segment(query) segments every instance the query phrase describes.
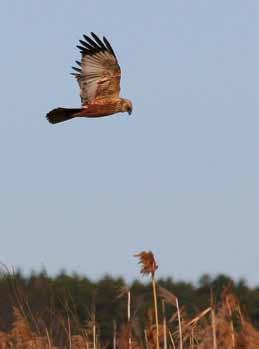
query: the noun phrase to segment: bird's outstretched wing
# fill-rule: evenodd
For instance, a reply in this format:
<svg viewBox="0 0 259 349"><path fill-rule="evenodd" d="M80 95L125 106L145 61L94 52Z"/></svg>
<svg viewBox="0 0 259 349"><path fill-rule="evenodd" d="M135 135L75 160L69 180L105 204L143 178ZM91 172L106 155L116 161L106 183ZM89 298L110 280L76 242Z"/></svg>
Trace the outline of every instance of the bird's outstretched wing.
<svg viewBox="0 0 259 349"><path fill-rule="evenodd" d="M95 34L91 32L92 38L91 38L83 34L84 40L80 40L81 45L77 46L79 48L82 55L81 62L76 61L79 67L72 67L76 72L71 74L76 77L80 87L80 93L83 106L84 105L103 99L118 98L120 91L120 83L121 71L115 54L110 44L104 36L103 41Z"/></svg>

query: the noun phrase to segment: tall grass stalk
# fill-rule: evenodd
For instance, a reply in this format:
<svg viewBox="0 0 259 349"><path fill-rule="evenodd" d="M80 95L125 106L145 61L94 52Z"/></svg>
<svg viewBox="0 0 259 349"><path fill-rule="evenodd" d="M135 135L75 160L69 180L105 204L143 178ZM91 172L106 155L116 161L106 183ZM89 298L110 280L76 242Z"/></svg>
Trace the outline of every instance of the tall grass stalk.
<svg viewBox="0 0 259 349"><path fill-rule="evenodd" d="M153 253L150 251L147 252L143 251L135 255L135 257L139 257L139 262L142 266L141 270L141 274L146 275L151 275L153 292L154 305L155 313L156 333L156 349L159 349L159 331L158 312L157 299L156 284L155 273L158 268L158 266L154 257Z"/></svg>
<svg viewBox="0 0 259 349"><path fill-rule="evenodd" d="M166 301L162 300L162 307L163 323L163 335L164 349L167 349L167 325L166 321L165 308L165 302Z"/></svg>
<svg viewBox="0 0 259 349"><path fill-rule="evenodd" d="M176 349L175 344L173 338L173 337L170 331L169 332L169 337L171 341L173 348L174 349Z"/></svg>
<svg viewBox="0 0 259 349"><path fill-rule="evenodd" d="M213 305L211 308L211 321L212 329L213 345L213 349L217 349L217 343L216 330L216 326L215 311Z"/></svg>
<svg viewBox="0 0 259 349"><path fill-rule="evenodd" d="M96 325L95 320L94 320L92 328L93 340L93 349L96 349Z"/></svg>
<svg viewBox="0 0 259 349"><path fill-rule="evenodd" d="M128 341L129 349L133 348L132 347L132 343L131 330L131 296L130 289L128 289L127 296L128 300L127 305L128 323L129 331L129 336Z"/></svg>
<svg viewBox="0 0 259 349"><path fill-rule="evenodd" d="M144 333L145 345L146 349L149 349L149 343L148 338L147 331L145 328Z"/></svg>
<svg viewBox="0 0 259 349"><path fill-rule="evenodd" d="M183 349L183 342L182 333L181 318L179 306L178 298L176 298L176 305L178 317L179 333L180 349Z"/></svg>
<svg viewBox="0 0 259 349"><path fill-rule="evenodd" d="M71 336L72 338L71 332L71 328L70 319L68 316L68 322L67 320L68 324L68 335L69 345L69 349L72 349L72 341Z"/></svg>
<svg viewBox="0 0 259 349"><path fill-rule="evenodd" d="M217 343L216 326L215 308L214 300L213 291L211 288L210 292L210 296L211 310L211 319L212 333L213 345L213 349L217 349Z"/></svg>
<svg viewBox="0 0 259 349"><path fill-rule="evenodd" d="M191 331L190 343L191 349L194 349L194 328L192 328Z"/></svg>
<svg viewBox="0 0 259 349"><path fill-rule="evenodd" d="M158 314L157 297L156 286L155 273L153 273L152 276L152 280L153 294L154 302L155 314L156 332L156 349L159 349L159 327Z"/></svg>
<svg viewBox="0 0 259 349"><path fill-rule="evenodd" d="M235 348L235 334L233 322L232 318L232 314L231 307L228 301L228 299L226 299L226 302L229 315L230 323L231 334L232 346L233 349Z"/></svg>
<svg viewBox="0 0 259 349"><path fill-rule="evenodd" d="M46 326L45 329L48 345L48 348L51 349L52 349L52 347L50 337L49 332Z"/></svg>

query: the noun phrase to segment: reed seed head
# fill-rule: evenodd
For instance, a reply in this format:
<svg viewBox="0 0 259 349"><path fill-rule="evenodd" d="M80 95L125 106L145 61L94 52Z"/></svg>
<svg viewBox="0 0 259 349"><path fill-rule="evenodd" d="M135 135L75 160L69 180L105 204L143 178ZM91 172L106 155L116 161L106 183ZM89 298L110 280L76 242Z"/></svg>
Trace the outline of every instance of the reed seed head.
<svg viewBox="0 0 259 349"><path fill-rule="evenodd" d="M145 252L147 251L143 251L139 253L134 255L134 256L139 258L139 264L141 264L141 268L140 273L144 275L149 275L150 273L153 277L155 273L155 272L158 268L158 266L156 263L153 253L151 251Z"/></svg>

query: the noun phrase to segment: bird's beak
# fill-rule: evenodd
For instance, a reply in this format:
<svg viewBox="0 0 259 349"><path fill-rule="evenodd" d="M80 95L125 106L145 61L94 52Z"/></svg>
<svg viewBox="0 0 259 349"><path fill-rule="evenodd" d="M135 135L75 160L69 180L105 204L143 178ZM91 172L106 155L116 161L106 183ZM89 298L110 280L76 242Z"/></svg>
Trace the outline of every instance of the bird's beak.
<svg viewBox="0 0 259 349"><path fill-rule="evenodd" d="M132 113L132 109L130 109L129 111L128 109L128 114L131 115Z"/></svg>

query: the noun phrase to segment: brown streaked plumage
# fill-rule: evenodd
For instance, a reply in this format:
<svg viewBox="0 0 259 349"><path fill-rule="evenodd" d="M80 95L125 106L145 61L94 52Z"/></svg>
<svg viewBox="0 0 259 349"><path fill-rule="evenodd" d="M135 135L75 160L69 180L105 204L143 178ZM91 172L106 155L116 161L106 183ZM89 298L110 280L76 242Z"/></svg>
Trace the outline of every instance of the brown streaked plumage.
<svg viewBox="0 0 259 349"><path fill-rule="evenodd" d="M83 105L79 108L64 108L60 107L54 109L47 114L48 121L53 124L65 121L77 117L88 117L93 118L107 116L121 112L128 112L130 115L132 111L132 104L130 100L119 97L120 89L121 70L114 52L110 44L104 36L103 41L95 34L91 32L92 38L83 34L84 40L79 40L80 44L78 47L81 53L81 61L76 61L79 67L72 67L75 72L71 74L76 77L80 88L81 104Z"/></svg>

